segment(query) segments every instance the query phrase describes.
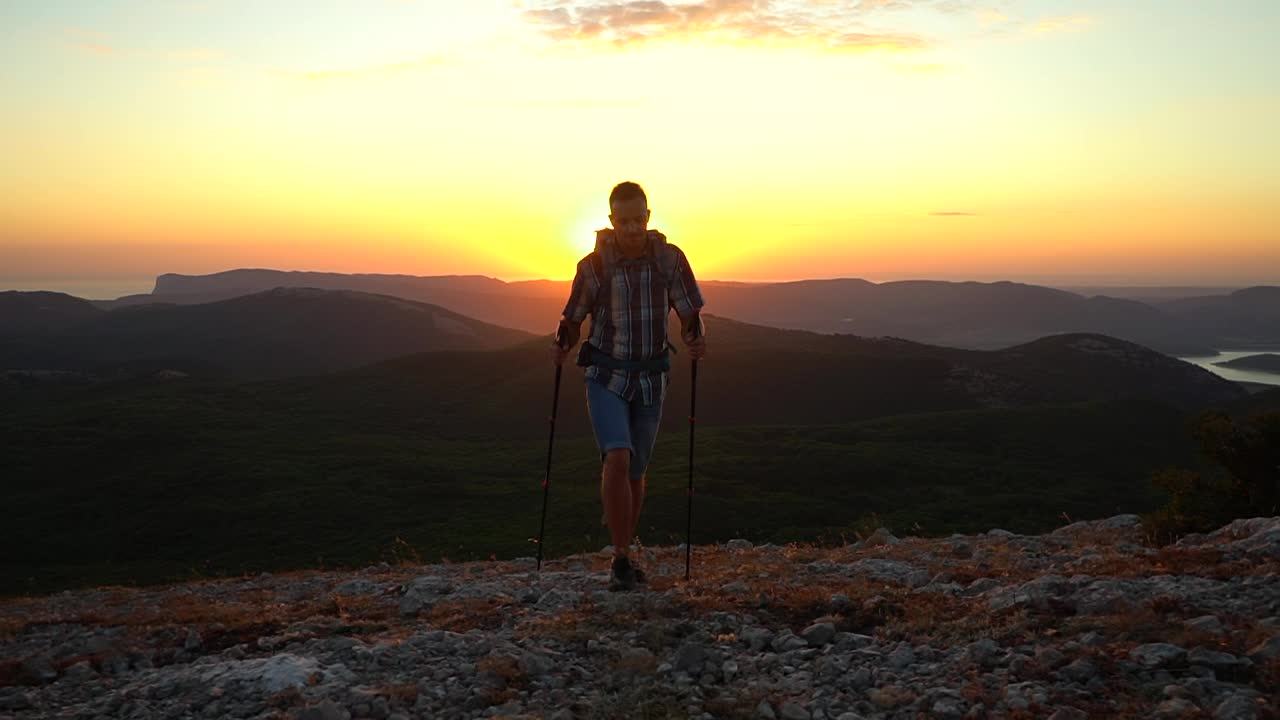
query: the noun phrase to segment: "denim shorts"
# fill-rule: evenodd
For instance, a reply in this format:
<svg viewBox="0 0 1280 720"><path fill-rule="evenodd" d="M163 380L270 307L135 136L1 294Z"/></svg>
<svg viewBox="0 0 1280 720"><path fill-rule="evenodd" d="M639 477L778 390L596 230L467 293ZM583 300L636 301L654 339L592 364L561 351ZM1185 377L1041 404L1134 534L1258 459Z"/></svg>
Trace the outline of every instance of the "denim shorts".
<svg viewBox="0 0 1280 720"><path fill-rule="evenodd" d="M631 451L629 473L631 480L638 480L645 474L657 436L662 412L662 392L652 406L645 407L638 391L630 402L610 390L602 383L588 378L585 382L588 411L602 461L609 450L625 448Z"/></svg>

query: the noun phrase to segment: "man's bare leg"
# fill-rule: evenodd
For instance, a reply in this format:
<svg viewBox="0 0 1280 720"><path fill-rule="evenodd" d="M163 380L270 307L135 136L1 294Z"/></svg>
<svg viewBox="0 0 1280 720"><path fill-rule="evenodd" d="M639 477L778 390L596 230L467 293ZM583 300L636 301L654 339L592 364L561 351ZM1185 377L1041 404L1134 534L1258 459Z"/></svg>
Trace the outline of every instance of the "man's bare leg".
<svg viewBox="0 0 1280 720"><path fill-rule="evenodd" d="M628 538L628 545L637 538L638 528L638 521L644 500L647 474L637 479L630 480L631 505L631 515L630 532Z"/></svg>
<svg viewBox="0 0 1280 720"><path fill-rule="evenodd" d="M630 450L623 448L608 451L602 469L601 494L615 555L627 556L630 539L628 535L632 528L632 492L628 478L629 472Z"/></svg>

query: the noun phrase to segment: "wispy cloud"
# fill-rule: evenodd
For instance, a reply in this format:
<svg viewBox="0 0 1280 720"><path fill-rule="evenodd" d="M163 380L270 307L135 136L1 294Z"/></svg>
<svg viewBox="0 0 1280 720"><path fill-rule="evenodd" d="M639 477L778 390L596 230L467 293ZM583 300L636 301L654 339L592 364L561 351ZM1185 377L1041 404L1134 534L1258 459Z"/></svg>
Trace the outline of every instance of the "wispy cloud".
<svg viewBox="0 0 1280 720"><path fill-rule="evenodd" d="M1009 16L1001 10L995 8L986 7L977 9L977 18L980 25L985 27L986 26L996 25L1010 21Z"/></svg>
<svg viewBox="0 0 1280 720"><path fill-rule="evenodd" d="M964 211L936 211L928 213L932 216L952 217L955 216L964 217L977 216L977 213Z"/></svg>
<svg viewBox="0 0 1280 720"><path fill-rule="evenodd" d="M1019 10L1020 3L1013 0L981 0L982 4L975 4L972 8L978 26L984 36L1013 38L1019 35L1043 35L1056 33L1081 31L1096 23L1096 17L1087 15L1074 15L1043 17L1028 17Z"/></svg>
<svg viewBox="0 0 1280 720"><path fill-rule="evenodd" d="M112 55L118 52L117 48L106 44L89 41L76 41L75 47L87 53L98 55Z"/></svg>
<svg viewBox="0 0 1280 720"><path fill-rule="evenodd" d="M204 63L221 60L224 56L221 51L205 48L185 48L163 49L128 47L120 45L110 40L102 32L80 28L67 28L64 33L63 40L65 44L78 51L100 56L130 57L162 60L178 63Z"/></svg>
<svg viewBox="0 0 1280 720"><path fill-rule="evenodd" d="M101 32L79 28L68 28L63 31L62 43L81 52L97 55L112 55L117 53L118 49L107 41L106 36Z"/></svg>
<svg viewBox="0 0 1280 720"><path fill-rule="evenodd" d="M929 38L913 32L876 29L866 23L876 12L911 7L929 7L948 13L966 5L965 0L791 0L784 2L765 0L698 0L691 2L667 2L663 0L539 0L522 4L522 18L553 40L586 45L632 46L659 39L694 38L717 41L816 46L845 51L909 51L927 49L933 44Z"/></svg>

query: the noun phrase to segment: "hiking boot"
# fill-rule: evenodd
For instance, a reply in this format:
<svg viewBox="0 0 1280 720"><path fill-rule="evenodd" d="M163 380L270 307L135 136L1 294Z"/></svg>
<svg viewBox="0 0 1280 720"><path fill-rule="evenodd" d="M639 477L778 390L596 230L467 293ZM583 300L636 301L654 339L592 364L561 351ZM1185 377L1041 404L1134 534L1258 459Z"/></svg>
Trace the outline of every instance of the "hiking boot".
<svg viewBox="0 0 1280 720"><path fill-rule="evenodd" d="M625 556L615 556L612 563L608 590L613 591L627 591L635 589L637 584L636 571Z"/></svg>

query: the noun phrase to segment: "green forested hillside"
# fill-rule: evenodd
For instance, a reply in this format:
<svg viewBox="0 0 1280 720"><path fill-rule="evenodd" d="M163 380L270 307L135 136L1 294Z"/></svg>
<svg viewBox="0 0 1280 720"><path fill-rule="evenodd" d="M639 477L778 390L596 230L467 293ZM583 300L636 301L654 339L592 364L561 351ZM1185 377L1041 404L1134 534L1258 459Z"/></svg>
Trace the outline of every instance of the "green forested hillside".
<svg viewBox="0 0 1280 720"><path fill-rule="evenodd" d="M0 472L10 516L0 533L6 571L2 592L42 592L72 585L155 581L206 574L391 560L413 548L425 559L508 557L533 554L545 457L545 408L529 409L526 433L479 433L485 411L438 413L403 398L411 393L371 392L367 385L318 394L304 384L282 382L247 386L120 385L13 405L0 418ZM1131 402L1058 407L968 410L890 417L842 424L732 426L699 419L695 540L702 543L739 536L777 541L836 537L880 524L926 534L984 531L997 526L1026 531L1048 528L1060 520L1150 509L1157 503L1147 479L1151 468L1195 462L1182 413L1159 403ZM599 548L609 541L599 522L598 465L593 444L583 427L563 427L557 441L547 539L549 555ZM641 537L651 543L680 541L684 532L687 437L683 399L674 390L654 463ZM565 408L581 404L581 388L564 389Z"/></svg>

